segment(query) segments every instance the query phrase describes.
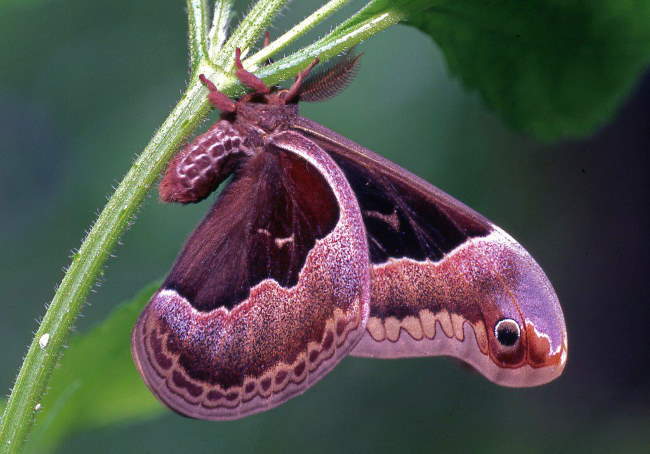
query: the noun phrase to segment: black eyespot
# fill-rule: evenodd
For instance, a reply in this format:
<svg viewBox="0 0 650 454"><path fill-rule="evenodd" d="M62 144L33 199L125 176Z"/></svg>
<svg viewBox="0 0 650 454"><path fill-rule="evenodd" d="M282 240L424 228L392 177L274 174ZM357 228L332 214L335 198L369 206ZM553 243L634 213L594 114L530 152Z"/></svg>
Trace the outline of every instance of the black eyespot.
<svg viewBox="0 0 650 454"><path fill-rule="evenodd" d="M515 320L511 319L501 319L496 325L494 331L495 336L498 342L502 345L508 347L515 345L518 341L520 337L520 329L518 324Z"/></svg>

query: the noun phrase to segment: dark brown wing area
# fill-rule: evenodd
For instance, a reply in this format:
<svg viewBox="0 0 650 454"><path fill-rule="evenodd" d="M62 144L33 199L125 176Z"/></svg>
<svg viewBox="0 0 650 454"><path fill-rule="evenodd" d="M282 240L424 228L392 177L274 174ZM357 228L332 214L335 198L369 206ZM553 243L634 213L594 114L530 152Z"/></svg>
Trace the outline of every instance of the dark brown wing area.
<svg viewBox="0 0 650 454"><path fill-rule="evenodd" d="M266 278L275 279L283 288L295 285L306 257L317 239L322 238L334 228L339 216L338 204L324 177L297 155L272 148L253 157L243 166L243 170L219 198L209 213L188 240L163 286L176 291L200 311L209 311L219 307L232 308L247 297L251 288Z"/></svg>
<svg viewBox="0 0 650 454"><path fill-rule="evenodd" d="M316 142L331 155L344 172L357 197L368 234L370 256L373 264L381 264L392 258L410 258L416 260L430 259L437 262L445 255L472 237L486 236L492 229L489 221L465 205L389 161L363 148L351 141L307 119L300 118L295 127Z"/></svg>

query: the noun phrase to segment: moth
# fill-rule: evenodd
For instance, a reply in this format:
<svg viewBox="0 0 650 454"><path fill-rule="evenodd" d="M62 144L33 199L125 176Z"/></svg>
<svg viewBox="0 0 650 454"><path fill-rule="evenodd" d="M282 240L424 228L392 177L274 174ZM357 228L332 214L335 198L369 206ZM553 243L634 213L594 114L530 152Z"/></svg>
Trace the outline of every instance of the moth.
<svg viewBox="0 0 650 454"><path fill-rule="evenodd" d="M536 386L560 376L567 358L567 337L563 315L555 291L541 268L519 243L475 211L410 172L299 114L298 101L318 101L335 95L345 87L357 68L359 57L347 55L329 69L311 73L316 61L299 74L289 89L270 87L244 68L236 51L236 75L251 91L234 102L201 75L210 103L221 111L220 120L186 146L171 161L158 189L163 202L195 203L205 198L230 177L211 210L190 236L159 291L152 298L140 316L132 333L132 352L137 368L151 391L170 408L189 417L212 420L235 419L273 408L315 384L348 354L379 359L443 355L460 358L496 384L515 387Z"/></svg>

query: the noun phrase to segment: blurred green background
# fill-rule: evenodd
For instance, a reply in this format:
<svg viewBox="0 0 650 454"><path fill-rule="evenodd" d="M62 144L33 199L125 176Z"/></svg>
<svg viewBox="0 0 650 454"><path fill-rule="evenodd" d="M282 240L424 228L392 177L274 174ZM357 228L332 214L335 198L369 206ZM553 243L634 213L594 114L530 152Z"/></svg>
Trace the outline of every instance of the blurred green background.
<svg viewBox="0 0 650 454"><path fill-rule="evenodd" d="M650 76L642 77L614 119L588 139L553 145L542 144L514 133L449 76L440 52L430 38L412 28L398 25L364 43L361 72L345 94L325 103L302 105L302 113L410 169L481 212L522 242L543 266L561 298L569 331L569 362L564 377L544 387L522 390L501 388L443 358L388 361L348 358L309 392L272 411L238 421L217 423L191 420L166 411L157 418L76 434L59 447L60 453L173 452L536 452L650 453L649 240ZM75 248L118 181L176 101L187 79L184 2L88 2L79 0L38 2L34 0L0 9L0 127L1 287L2 291L0 388L7 394L31 337ZM165 275L185 238L210 204L186 207L161 204L153 192L108 267L76 327L82 332L105 317L118 302L129 298L145 285ZM303 0L292 3L270 31L278 35L321 3ZM356 2L310 36L319 36L361 3Z"/></svg>

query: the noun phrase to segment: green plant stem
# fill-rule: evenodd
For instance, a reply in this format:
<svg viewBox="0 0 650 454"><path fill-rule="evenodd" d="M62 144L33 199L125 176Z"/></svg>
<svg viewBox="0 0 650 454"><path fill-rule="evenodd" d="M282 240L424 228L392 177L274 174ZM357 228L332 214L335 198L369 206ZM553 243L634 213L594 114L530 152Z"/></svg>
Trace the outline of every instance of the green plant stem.
<svg viewBox="0 0 650 454"><path fill-rule="evenodd" d="M331 0L288 31L257 52L246 60L250 67L256 67L260 64L307 32L350 1L351 0Z"/></svg>
<svg viewBox="0 0 650 454"><path fill-rule="evenodd" d="M116 189L86 237L68 269L51 302L29 349L17 378L0 425L0 439L3 443L1 452L17 452L32 426L34 414L71 327L100 271L114 246L166 162L180 143L195 127L201 115L208 111L204 90L198 81L194 81L182 97L180 101Z"/></svg>
<svg viewBox="0 0 650 454"><path fill-rule="evenodd" d="M209 49L209 57L212 61L216 60L219 51L220 51L227 39L227 33L229 21L232 13L233 0L217 0L215 4L212 25L208 37Z"/></svg>
<svg viewBox="0 0 650 454"><path fill-rule="evenodd" d="M44 316L25 357L0 422L0 453L18 453L32 427L35 413L46 389L50 375L63 349L64 343L80 311L87 296L119 238L167 162L182 142L195 128L209 110L205 89L198 79L198 74L206 74L224 94L233 95L241 90L240 84L231 74L235 47L250 48L287 0L259 0L223 47L217 48L223 41L215 40L208 48L205 18L207 5L204 0L188 0L190 51L193 71L188 87L177 104L116 189L76 253ZM356 22L346 21L347 26L338 28L316 43L262 70L265 80L276 82L295 76L300 67L316 56L329 58L393 24L401 18L398 13L391 14L379 13L375 15L366 15ZM326 16L313 16L308 25L290 36L294 40ZM229 0L224 0L224 8L217 11L229 14ZM221 26L225 27L226 19L219 15ZM206 58L206 52L216 57L211 61ZM284 39L283 46L287 45L292 39Z"/></svg>
<svg viewBox="0 0 650 454"><path fill-rule="evenodd" d="M397 23L403 19L403 15L399 10L389 11L366 17L350 26L346 27L338 27L320 40L270 65L263 67L255 74L271 86L291 77L317 57L325 61L347 50L365 40L371 36ZM362 10L347 21L342 26L361 14Z"/></svg>
<svg viewBox="0 0 650 454"><path fill-rule="evenodd" d="M189 45L190 63L191 70L194 71L198 65L207 55L207 24L208 20L207 15L208 10L206 0L187 0L188 28L189 37L188 38Z"/></svg>
<svg viewBox="0 0 650 454"><path fill-rule="evenodd" d="M242 51L242 55L246 55L248 51L255 43L264 31L269 27L272 20L279 12L288 0L259 0L253 7L227 41L213 61L215 65L223 69L224 71L229 72L234 68L234 61L233 57L235 49L239 47Z"/></svg>

